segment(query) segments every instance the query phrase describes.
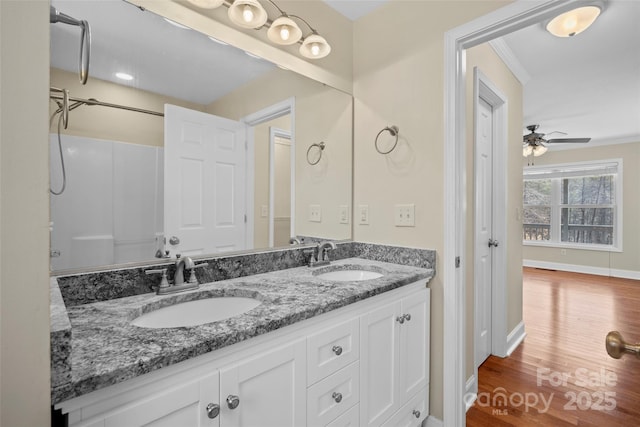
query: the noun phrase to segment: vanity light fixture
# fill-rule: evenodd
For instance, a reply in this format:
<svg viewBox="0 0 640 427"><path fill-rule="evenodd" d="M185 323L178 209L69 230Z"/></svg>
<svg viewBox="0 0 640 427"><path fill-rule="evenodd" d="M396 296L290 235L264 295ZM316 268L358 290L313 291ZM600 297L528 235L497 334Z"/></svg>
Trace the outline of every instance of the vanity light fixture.
<svg viewBox="0 0 640 427"><path fill-rule="evenodd" d="M331 47L325 38L319 35L317 31L304 19L296 15L287 14L272 0L265 0L277 9L279 16L271 22L267 12L258 0L187 0L199 8L212 9L221 5L228 7L228 17L237 26L248 29L259 29L264 26L268 27L267 36L273 44L286 45L301 44L299 51L302 56L311 59L319 59L328 55L331 51ZM302 22L309 28L310 32L308 36L303 38L302 30L293 18Z"/></svg>
<svg viewBox="0 0 640 427"><path fill-rule="evenodd" d="M229 19L235 24L243 28L253 29L257 29L263 26L268 21L268 15L266 11L257 0L235 0L228 10Z"/></svg>
<svg viewBox="0 0 640 427"><path fill-rule="evenodd" d="M559 37L571 37L585 31L588 27L592 25L601 13L604 7L604 3L595 3L585 6L579 7L558 15L546 24L546 29L553 35Z"/></svg>

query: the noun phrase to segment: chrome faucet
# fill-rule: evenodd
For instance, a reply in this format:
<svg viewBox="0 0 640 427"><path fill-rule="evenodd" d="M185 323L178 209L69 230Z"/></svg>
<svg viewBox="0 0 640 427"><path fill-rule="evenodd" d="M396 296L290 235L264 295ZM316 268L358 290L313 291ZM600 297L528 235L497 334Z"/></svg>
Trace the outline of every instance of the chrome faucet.
<svg viewBox="0 0 640 427"><path fill-rule="evenodd" d="M200 268L208 265L208 262L196 264L194 262L189 256L181 257L177 254L178 258L175 264L176 270L175 270L173 283L170 283L167 277L167 268L147 270L144 272L148 275L153 274L162 274L161 282L156 291L157 295L163 295L200 288L195 272L196 268ZM184 275L185 270L189 270L189 278L187 282L185 282Z"/></svg>
<svg viewBox="0 0 640 427"><path fill-rule="evenodd" d="M331 263L328 254L329 250L335 250L336 246L334 242L329 241L325 241L318 244L313 250L310 257L309 266L310 267L327 265Z"/></svg>

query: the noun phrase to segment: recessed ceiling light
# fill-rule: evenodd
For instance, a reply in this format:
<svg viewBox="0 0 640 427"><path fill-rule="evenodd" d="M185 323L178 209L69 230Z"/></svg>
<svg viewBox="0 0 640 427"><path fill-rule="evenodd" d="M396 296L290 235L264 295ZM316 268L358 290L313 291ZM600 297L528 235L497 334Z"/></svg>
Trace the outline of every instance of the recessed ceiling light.
<svg viewBox="0 0 640 427"><path fill-rule="evenodd" d="M229 44L218 39L211 36L208 36L209 39L216 43L223 45L227 45Z"/></svg>
<svg viewBox="0 0 640 427"><path fill-rule="evenodd" d="M182 29L190 29L189 27L185 26L167 18L163 18L164 20L172 25Z"/></svg>
<svg viewBox="0 0 640 427"><path fill-rule="evenodd" d="M133 80L133 76L129 74L122 72L118 72L115 74L117 78L124 80L129 81Z"/></svg>

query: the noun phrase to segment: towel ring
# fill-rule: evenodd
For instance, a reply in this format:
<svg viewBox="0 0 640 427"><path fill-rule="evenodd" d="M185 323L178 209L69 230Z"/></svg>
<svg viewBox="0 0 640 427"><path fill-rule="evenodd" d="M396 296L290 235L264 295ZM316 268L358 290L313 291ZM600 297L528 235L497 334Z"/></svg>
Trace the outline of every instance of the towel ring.
<svg viewBox="0 0 640 427"><path fill-rule="evenodd" d="M322 140L320 143L315 143L310 145L308 149L306 154L307 162L311 165L316 165L321 159L323 150L325 149L325 144ZM316 160L314 161L310 160L310 154L312 150L315 146L319 151L317 152L319 153Z"/></svg>
<svg viewBox="0 0 640 427"><path fill-rule="evenodd" d="M376 137L375 142L375 147L377 151L381 154L385 155L391 153L396 147L398 142L399 134L399 129L397 126L393 125L394 126L386 127L379 132ZM392 135L390 136L395 136L395 141L392 147L387 151L381 151L379 147L378 146L378 140L381 134L386 131L387 131Z"/></svg>

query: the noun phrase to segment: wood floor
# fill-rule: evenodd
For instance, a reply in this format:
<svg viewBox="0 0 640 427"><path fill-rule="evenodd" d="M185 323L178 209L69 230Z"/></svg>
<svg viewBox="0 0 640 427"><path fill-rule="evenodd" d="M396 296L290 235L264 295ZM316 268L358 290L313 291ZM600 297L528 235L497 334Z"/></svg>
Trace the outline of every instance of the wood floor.
<svg viewBox="0 0 640 427"><path fill-rule="evenodd" d="M640 281L524 268L523 315L527 337L510 357L503 359L492 356L480 367L478 400L467 413L467 426L599 426L640 426L640 359L628 355L617 361L607 355L604 344L606 335L611 330L619 330L628 342L640 342Z"/></svg>

